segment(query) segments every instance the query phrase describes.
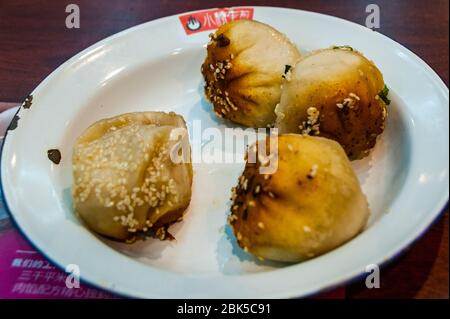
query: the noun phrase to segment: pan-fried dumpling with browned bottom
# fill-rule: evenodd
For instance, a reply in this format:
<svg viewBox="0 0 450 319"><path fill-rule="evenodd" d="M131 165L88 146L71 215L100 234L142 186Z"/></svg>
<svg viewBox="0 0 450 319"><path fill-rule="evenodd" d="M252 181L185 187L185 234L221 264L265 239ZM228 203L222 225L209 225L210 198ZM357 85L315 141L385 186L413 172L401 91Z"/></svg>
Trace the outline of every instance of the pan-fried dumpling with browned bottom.
<svg viewBox="0 0 450 319"><path fill-rule="evenodd" d="M213 105L215 112L218 116L249 127L265 127L274 123L275 119L274 109L280 98L282 82L285 70L296 63L301 58L298 50L285 35L266 24L255 21L245 20L240 20L224 24L212 35L207 47L207 56L201 68L205 81L205 95Z"/></svg>
<svg viewBox="0 0 450 319"><path fill-rule="evenodd" d="M358 180L342 147L335 141L319 137L305 136L298 134L287 134L278 136L278 154L270 160L278 160L277 170L272 174L261 173L260 168L267 163L265 154L259 154L257 144L249 148L246 165L237 187L233 189L231 212L229 220L240 247L258 257L272 260L288 262L299 262L320 255L337 247L357 235L365 227L369 214L368 203L362 191ZM251 158L258 159L252 163Z"/></svg>
<svg viewBox="0 0 450 319"><path fill-rule="evenodd" d="M377 138L384 130L387 111L385 106L390 103L386 96L388 92L381 73L372 61L368 60L360 53L347 46L316 51L302 58L291 71L283 87L280 103L275 110L277 117L276 125L281 133L300 133L325 137L335 140L341 144L350 159L358 159L364 157L375 145Z"/></svg>
<svg viewBox="0 0 450 319"><path fill-rule="evenodd" d="M77 140L73 150L73 195L75 210L88 227L98 233L114 239L123 240L131 240L138 234L153 231L160 239L164 239L167 226L181 218L190 201L192 178L192 165L190 161L190 149L185 122L182 117L174 113L152 112L126 114L96 122L85 131Z"/></svg>

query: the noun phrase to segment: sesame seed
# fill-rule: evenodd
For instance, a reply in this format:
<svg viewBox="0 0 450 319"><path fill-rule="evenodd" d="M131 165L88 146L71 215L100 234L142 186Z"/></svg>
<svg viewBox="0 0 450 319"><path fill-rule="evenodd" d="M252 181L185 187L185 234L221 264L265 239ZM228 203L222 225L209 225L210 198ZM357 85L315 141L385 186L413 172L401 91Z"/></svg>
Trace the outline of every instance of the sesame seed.
<svg viewBox="0 0 450 319"><path fill-rule="evenodd" d="M133 237L125 240L125 243L128 244L132 244L136 242L136 238L134 235Z"/></svg>
<svg viewBox="0 0 450 319"><path fill-rule="evenodd" d="M232 194L231 192L231 200L233 201L235 200L237 195L236 193L236 189L234 186L231 190Z"/></svg>
<svg viewBox="0 0 450 319"><path fill-rule="evenodd" d="M350 93L349 96L359 101L360 99L360 97L354 93Z"/></svg>
<svg viewBox="0 0 450 319"><path fill-rule="evenodd" d="M354 93L350 92L347 98L344 98L342 102L336 104L339 109L343 109L343 108L347 107L350 109L356 108L358 105L359 100L360 102L360 97Z"/></svg>
<svg viewBox="0 0 450 319"><path fill-rule="evenodd" d="M309 107L306 112L307 114L307 121L303 121L299 128L301 131L302 135L308 135L312 132L313 132L315 136L320 134L320 124L319 120L320 112L317 108L313 107Z"/></svg>
<svg viewBox="0 0 450 319"><path fill-rule="evenodd" d="M242 186L243 190L247 190L248 185L248 181L249 180L245 179L243 185Z"/></svg>
<svg viewBox="0 0 450 319"><path fill-rule="evenodd" d="M166 231L164 227L161 227L156 230L155 234L160 240L164 240L166 237Z"/></svg>
<svg viewBox="0 0 450 319"><path fill-rule="evenodd" d="M318 169L318 165L317 164L313 164L307 176L309 179L313 179L317 174Z"/></svg>

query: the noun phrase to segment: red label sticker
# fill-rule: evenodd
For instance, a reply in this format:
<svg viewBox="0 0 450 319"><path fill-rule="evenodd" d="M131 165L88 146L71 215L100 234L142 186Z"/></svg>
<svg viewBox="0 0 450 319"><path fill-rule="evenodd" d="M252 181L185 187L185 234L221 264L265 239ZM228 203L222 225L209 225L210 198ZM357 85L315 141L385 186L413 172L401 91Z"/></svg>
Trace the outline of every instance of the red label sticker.
<svg viewBox="0 0 450 319"><path fill-rule="evenodd" d="M221 8L219 9L215 9L200 11L195 12L179 16L180 21L187 35L191 35L192 34L209 30L213 30L228 22L238 20L252 20L253 16L254 8Z"/></svg>

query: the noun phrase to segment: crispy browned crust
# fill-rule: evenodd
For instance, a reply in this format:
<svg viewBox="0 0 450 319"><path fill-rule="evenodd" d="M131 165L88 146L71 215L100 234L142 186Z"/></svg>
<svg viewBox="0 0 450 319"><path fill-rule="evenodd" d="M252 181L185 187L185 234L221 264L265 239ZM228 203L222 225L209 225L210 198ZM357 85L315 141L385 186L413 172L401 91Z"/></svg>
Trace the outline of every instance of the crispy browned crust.
<svg viewBox="0 0 450 319"><path fill-rule="evenodd" d="M260 174L259 170L261 166L261 162L257 160L260 153L256 143L251 150L250 148L247 153L247 160L244 171L239 178L237 186L232 189L232 197L231 212L228 221L233 230L238 243L242 249L252 251L252 239L257 238L263 235L262 229L258 225L258 218L254 218L255 214L260 217L265 215L268 208L266 204L271 201L275 200L281 196L272 186L271 183L272 175L264 175ZM249 162L248 157L249 152L255 153L255 163ZM266 150L268 150L264 156L270 151L269 137L266 140Z"/></svg>
<svg viewBox="0 0 450 319"><path fill-rule="evenodd" d="M272 174L261 173L260 168L265 163L258 160L254 163L247 161L243 172L238 181L238 185L232 190L231 211L228 221L241 248L257 257L288 262L296 262L320 255L348 241L361 231L366 223L369 212L367 201L363 194L358 181L342 148L339 144L329 139L292 134L278 135L278 169ZM248 152L258 152L258 148L251 146ZM266 141L266 149L269 149L269 137Z"/></svg>
<svg viewBox="0 0 450 319"><path fill-rule="evenodd" d="M295 69L302 67L302 62L307 61L310 57L314 58L321 54L327 54L331 52L357 57L361 61L360 65L348 69L347 74L342 74L342 78L329 78L325 76L306 83L296 92L289 93L291 83L286 84L281 99L281 115L277 119L277 126L281 128L281 133L303 133L301 124L308 121L307 107L314 107L321 113L316 124L320 130L308 132L307 134L324 137L337 141L344 149L350 160L364 158L375 145L378 137L384 131L387 114L387 107L385 103L378 95L384 87L384 81L383 76L375 64L356 51L329 49L321 49L313 52L306 56L296 65ZM294 115L292 110L286 111L285 105L297 106L297 111ZM349 100L352 105L343 104L344 100ZM302 80L305 78L297 77L293 82ZM287 127L282 123L292 121ZM292 123L294 117L298 120L296 124ZM282 100L290 94L290 99ZM340 63L337 58L335 64ZM354 95L353 99L349 94ZM306 68L311 67L306 64ZM289 112L284 115L284 111ZM320 67L317 72L321 71Z"/></svg>
<svg viewBox="0 0 450 319"><path fill-rule="evenodd" d="M360 159L366 156L375 145L378 137L384 131L387 112L386 106L382 100L373 100L369 101L364 101L355 108L351 109L347 108L341 109L336 108L334 103L331 107L321 106L320 127L320 132L319 136L335 140L341 144L350 160Z"/></svg>
<svg viewBox="0 0 450 319"><path fill-rule="evenodd" d="M265 127L274 123L275 119L274 108L280 99L283 70L274 70L269 73L264 73L263 77L256 79L258 72L258 66L249 64L246 60L239 57L243 50L242 43L236 44L237 39L233 39L232 28L239 23L251 23L267 28L267 32L278 32L267 25L254 21L235 21L221 26L215 33L210 35L210 41L207 47L207 55L201 67L201 72L205 80L204 92L206 97L213 105L214 111L217 116L250 127ZM296 48L286 41L287 45ZM251 42L247 46L252 47Z"/></svg>

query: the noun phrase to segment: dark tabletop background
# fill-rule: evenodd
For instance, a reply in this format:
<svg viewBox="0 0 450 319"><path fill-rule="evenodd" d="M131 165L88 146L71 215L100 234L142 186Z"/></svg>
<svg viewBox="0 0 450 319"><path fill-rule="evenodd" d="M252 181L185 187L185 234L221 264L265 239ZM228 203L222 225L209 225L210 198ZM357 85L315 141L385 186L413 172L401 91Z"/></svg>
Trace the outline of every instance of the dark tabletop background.
<svg viewBox="0 0 450 319"><path fill-rule="evenodd" d="M20 102L49 74L62 63L81 50L110 35L135 25L158 18L187 11L215 7L224 7L240 5L251 6L274 6L296 8L337 16L363 25L367 15L365 9L368 4L373 3L379 5L381 13L381 26L378 31L406 46L427 62L438 74L448 86L449 74L449 0L443 0L339 0L271 1L181 0L177 1L111 0L0 0L0 102ZM391 298L395 297L408 298L449 298L448 210L438 222L403 255L381 270L381 289L367 289L362 281L346 286L346 296L352 298ZM69 29L65 28L66 6L70 3L78 4L81 12L81 29ZM0 103L0 110L11 104Z"/></svg>

